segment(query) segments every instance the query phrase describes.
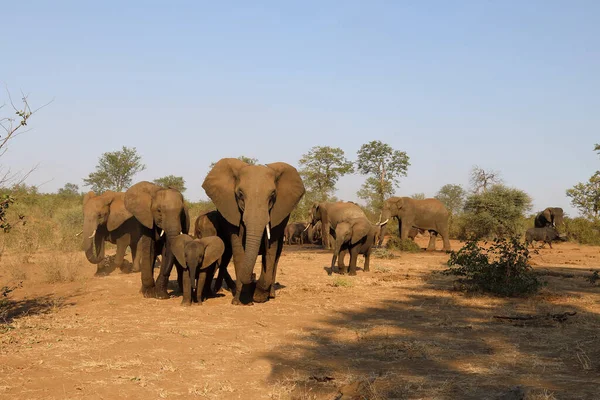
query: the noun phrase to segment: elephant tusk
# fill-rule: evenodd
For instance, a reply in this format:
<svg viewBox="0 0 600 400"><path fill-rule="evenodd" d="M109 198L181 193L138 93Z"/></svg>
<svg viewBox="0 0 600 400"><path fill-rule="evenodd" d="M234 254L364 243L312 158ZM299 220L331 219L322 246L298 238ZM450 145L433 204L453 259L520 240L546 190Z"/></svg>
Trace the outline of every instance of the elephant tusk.
<svg viewBox="0 0 600 400"><path fill-rule="evenodd" d="M160 236L158 237L162 237L164 234L164 230L161 230Z"/></svg>
<svg viewBox="0 0 600 400"><path fill-rule="evenodd" d="M90 237L89 235L89 239L95 238L94 237L96 233L96 230L94 230L92 234L91 235Z"/></svg>
<svg viewBox="0 0 600 400"><path fill-rule="evenodd" d="M381 223L379 224L381 225L385 225L389 220L389 218L387 219Z"/></svg>
<svg viewBox="0 0 600 400"><path fill-rule="evenodd" d="M310 224L308 225L307 226L304 230L303 232L307 231L311 225Z"/></svg>
<svg viewBox="0 0 600 400"><path fill-rule="evenodd" d="M269 222L266 226L267 239L270 240L271 236L270 231Z"/></svg>
<svg viewBox="0 0 600 400"><path fill-rule="evenodd" d="M75 237L79 237L83 232L83 231L80 232L75 235Z"/></svg>

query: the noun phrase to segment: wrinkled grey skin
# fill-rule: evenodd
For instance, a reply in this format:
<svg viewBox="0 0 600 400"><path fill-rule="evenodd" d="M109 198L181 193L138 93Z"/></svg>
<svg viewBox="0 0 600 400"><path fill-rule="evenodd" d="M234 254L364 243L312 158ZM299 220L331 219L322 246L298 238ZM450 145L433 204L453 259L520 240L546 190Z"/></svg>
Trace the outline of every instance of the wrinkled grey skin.
<svg viewBox="0 0 600 400"><path fill-rule="evenodd" d="M83 206L84 222L82 235L83 239L83 249L89 262L98 265L96 275L103 275L110 272L101 266L105 256L105 242L110 242L117 246L116 254L114 260L114 265L122 269L125 254L127 247L131 248L133 264L132 272L139 272L139 259L136 252L136 246L141 234L141 225L126 209L124 203L125 194L110 191L97 195L92 190L83 197Z"/></svg>
<svg viewBox="0 0 600 400"><path fill-rule="evenodd" d="M411 197L391 197L384 202L381 218L381 224L384 225L388 223L391 218L397 218L399 225L400 239L408 239L410 230L413 227L430 231L430 240L427 250L435 250L435 240L438 233L443 238L443 251L450 251L449 232L449 213L444 205L438 200L433 198L420 200L409 198ZM382 231L381 237L385 235L385 227Z"/></svg>
<svg viewBox="0 0 600 400"><path fill-rule="evenodd" d="M284 231L284 242L288 245L294 244L298 243L298 244L302 245L306 242L309 242L309 233L307 229L307 224L303 222L295 222L287 225Z"/></svg>
<svg viewBox="0 0 600 400"><path fill-rule="evenodd" d="M542 247L546 242L552 249L552 241L567 241L566 235L561 235L554 227L548 226L541 228L531 228L526 231L526 235L525 240L527 246L531 245L533 241L539 241L543 242Z"/></svg>
<svg viewBox="0 0 600 400"><path fill-rule="evenodd" d="M305 193L303 182L297 170L289 164L278 162L265 165L250 165L237 159L225 158L217 162L207 175L202 186L228 224L227 234L231 243L236 276L236 291L232 304L239 305L243 286L252 283L253 272L258 255L262 253L262 269L260 277L256 284L253 296L254 302L263 302L275 297L275 287L277 267L283 246L283 236L290 214Z"/></svg>
<svg viewBox="0 0 600 400"><path fill-rule="evenodd" d="M346 222L354 218L362 217L367 218L363 211L356 203L350 202L317 202L312 205L310 216L310 226L314 227L320 220L321 224L322 240L324 248L328 248L333 249L335 238L335 230L339 222Z"/></svg>
<svg viewBox="0 0 600 400"><path fill-rule="evenodd" d="M185 233L173 238L171 248L175 257L175 263L178 269L182 269L183 294L182 305L191 305L192 302L198 302L201 306L204 299L203 293L207 280L207 275L212 277L225 248L223 241L218 236L211 236L199 239L195 239Z"/></svg>
<svg viewBox="0 0 600 400"><path fill-rule="evenodd" d="M180 234L189 232L190 222L187 207L180 192L171 188L165 188L146 181L142 181L134 185L125 192L125 207L142 225L142 234L137 246L137 252L140 258L140 264L142 287L141 291L144 297L154 297L162 299L170 298L167 292L168 281L174 262L174 258L171 248L172 240ZM153 272L154 259L161 253L161 265L159 274L155 282ZM179 289L183 289L183 275L178 268L178 277Z"/></svg>
<svg viewBox="0 0 600 400"><path fill-rule="evenodd" d="M543 211L536 216L534 223L534 227L538 228L542 228L548 226L559 228L563 226L564 222L564 213L562 208L556 207L548 207Z"/></svg>
<svg viewBox="0 0 600 400"><path fill-rule="evenodd" d="M348 220L337 224L335 232L336 236L333 256L331 266L331 271L333 271L337 259L338 262L338 273L345 274L349 271L349 275L356 275L356 266L359 253L365 256L364 272L369 272L370 255L372 248L375 243L376 234L379 229L379 225L374 225L366 218L361 217ZM345 266L343 260L346 252L350 252L350 258L349 267Z"/></svg>
<svg viewBox="0 0 600 400"><path fill-rule="evenodd" d="M211 297L220 291L224 279L229 289L235 294L236 286L227 269L232 256L232 250L230 236L227 234L229 226L227 222L217 210L212 210L199 215L195 221L194 234L196 238L203 238L217 236L224 242L224 251L221 257L217 262L219 272L215 284L214 289L210 288L215 270L210 271L206 278L207 284L204 289L204 297Z"/></svg>

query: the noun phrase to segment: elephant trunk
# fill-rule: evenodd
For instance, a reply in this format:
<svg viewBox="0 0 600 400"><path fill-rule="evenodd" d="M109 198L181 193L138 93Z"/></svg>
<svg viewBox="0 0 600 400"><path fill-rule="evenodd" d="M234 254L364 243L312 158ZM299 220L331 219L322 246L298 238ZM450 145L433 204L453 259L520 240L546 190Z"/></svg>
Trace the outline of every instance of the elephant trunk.
<svg viewBox="0 0 600 400"><path fill-rule="evenodd" d="M98 264L103 261L104 257L104 247L105 239L102 233L103 229L94 224L88 223L90 224L85 224L83 232L84 241L83 242L83 248L85 252L86 257L89 262L93 264Z"/></svg>
<svg viewBox="0 0 600 400"><path fill-rule="evenodd" d="M261 246L267 225L270 223L268 210L265 210L254 215L244 215L244 223L246 227L244 253L244 258L242 267L238 278L242 284L250 284L252 281L252 275L254 268Z"/></svg>

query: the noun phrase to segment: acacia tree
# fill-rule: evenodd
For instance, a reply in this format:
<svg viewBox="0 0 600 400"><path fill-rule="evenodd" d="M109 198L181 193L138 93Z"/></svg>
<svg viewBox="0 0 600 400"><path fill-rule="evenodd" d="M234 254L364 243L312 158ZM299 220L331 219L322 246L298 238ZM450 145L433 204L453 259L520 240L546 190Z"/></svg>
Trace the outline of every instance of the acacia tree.
<svg viewBox="0 0 600 400"><path fill-rule="evenodd" d="M571 204L575 207L587 218L598 220L600 217L600 171L596 171L585 183L580 182L570 189L566 190L566 195L571 198ZM600 144L595 144L594 150L600 155Z"/></svg>
<svg viewBox="0 0 600 400"><path fill-rule="evenodd" d="M473 193L479 194L487 191L489 187L498 184L502 184L502 180L499 172L494 170L486 170L476 165L472 167L470 174L470 182Z"/></svg>
<svg viewBox="0 0 600 400"><path fill-rule="evenodd" d="M130 187L134 176L145 169L145 165L141 161L141 157L137 152L136 148L130 148L123 146L121 151L107 152L102 154L96 167L96 171L89 174L88 177L83 179L85 186L90 186L92 190L98 193L110 190L120 192Z"/></svg>
<svg viewBox="0 0 600 400"><path fill-rule="evenodd" d="M359 197L367 201L370 208L376 212L381 210L385 198L393 194L395 187L399 187L399 178L406 175L409 164L409 158L405 152L394 149L387 144L380 141L372 141L366 144L363 144L357 153L357 168L360 173L368 176L361 189L357 193Z"/></svg>
<svg viewBox="0 0 600 400"><path fill-rule="evenodd" d="M184 178L180 176L170 175L155 179L153 182L160 186L166 187L170 187L177 190L182 193L186 191L185 182Z"/></svg>
<svg viewBox="0 0 600 400"><path fill-rule="evenodd" d="M335 186L340 177L353 172L353 167L352 162L348 161L345 157L344 151L340 148L335 148L327 146L314 146L298 161L301 168L299 172L303 179L309 197L316 201L325 201L332 197L335 190Z"/></svg>
<svg viewBox="0 0 600 400"><path fill-rule="evenodd" d="M79 194L79 186L73 183L66 183L63 188L58 189L57 194L63 197L67 197L78 196Z"/></svg>
<svg viewBox="0 0 600 400"><path fill-rule="evenodd" d="M442 202L446 207L451 214L451 215L455 215L459 214L462 210L464 205L465 200L466 192L460 185L452 184L447 184L441 187L435 196L435 198Z"/></svg>

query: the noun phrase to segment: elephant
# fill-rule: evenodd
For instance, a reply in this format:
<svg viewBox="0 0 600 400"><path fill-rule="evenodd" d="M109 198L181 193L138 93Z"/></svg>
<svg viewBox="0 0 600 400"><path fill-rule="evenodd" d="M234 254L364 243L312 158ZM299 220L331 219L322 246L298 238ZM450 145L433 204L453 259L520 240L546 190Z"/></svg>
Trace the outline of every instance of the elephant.
<svg viewBox="0 0 600 400"><path fill-rule="evenodd" d="M112 191L107 191L100 195L96 195L92 190L83 197L83 212L84 218L83 233L83 249L89 262L98 265L96 275L103 275L111 272L102 267L105 256L105 242L111 242L117 246L114 265L123 270L124 257L127 247L131 249L133 265L132 271L139 272L139 260L137 256L136 246L141 234L141 225L125 207L124 202L125 194Z"/></svg>
<svg viewBox="0 0 600 400"><path fill-rule="evenodd" d="M220 291L222 284L224 278L227 285L230 290L235 293L236 286L227 269L232 256L231 242L227 240L227 222L217 210L211 210L200 215L196 218L194 230L194 236L199 239L215 236L220 237L224 244L224 251L218 263L219 267L219 273L216 280L214 290L210 288L214 275L214 268L207 276L207 284L204 290L204 296L209 297L214 295Z"/></svg>
<svg viewBox="0 0 600 400"><path fill-rule="evenodd" d="M331 266L331 270L333 271L337 258L338 262L338 269L340 274L344 274L348 272L348 267L345 267L343 262L344 252L350 252L349 275L356 275L356 266L359 253L365 256L364 271L369 272L369 266L371 250L375 242L375 238L380 226L372 224L367 218L360 217L338 223L335 230L335 246Z"/></svg>
<svg viewBox="0 0 600 400"><path fill-rule="evenodd" d="M205 278L214 276L214 270L218 267L218 263L222 256L225 249L223 241L218 236L212 236L196 239L186 234L181 234L172 239L171 248L175 258L175 264L178 270L182 269L183 275L183 294L182 305L191 305L192 302L196 302L201 305L204 299L205 288L206 284L211 285Z"/></svg>
<svg viewBox="0 0 600 400"><path fill-rule="evenodd" d="M284 231L284 242L288 245L298 243L302 245L309 240L308 239L307 224L303 222L295 222L287 225Z"/></svg>
<svg viewBox="0 0 600 400"><path fill-rule="evenodd" d="M537 215L534 222L534 227L538 228L542 228L548 226L557 227L561 227L564 223L564 213L562 208L556 207L548 207Z"/></svg>
<svg viewBox="0 0 600 400"><path fill-rule="evenodd" d="M418 200L408 197L391 197L384 202L381 217L382 230L381 237L385 235L385 226L391 217L398 218L400 239L407 239L411 228L415 227L419 229L430 231L430 238L427 250L435 250L435 241L437 234L441 235L443 240L443 251L451 251L449 239L449 213L443 203L436 199L432 198Z"/></svg>
<svg viewBox="0 0 600 400"><path fill-rule="evenodd" d="M254 302L263 302L275 297L275 281L278 262L282 251L284 231L291 213L305 193L305 187L297 170L287 163L279 162L263 165L250 165L240 160L232 158L225 158L218 161L208 173L202 185L206 193L227 223L224 242L231 243L234 265L236 273L236 289L232 304L241 305L240 296L243 286L251 284L254 267L259 252L262 256L262 265L260 277L256 284L253 296Z"/></svg>
<svg viewBox="0 0 600 400"><path fill-rule="evenodd" d="M126 208L142 225L141 236L137 244L137 252L140 258L140 266L142 286L141 291L144 297L164 299L170 298L167 292L168 281L174 262L174 258L171 247L172 240L182 233L189 233L190 221L188 210L181 193L174 188L165 188L150 182L142 181L130 187L125 193L124 203ZM155 283L153 271L154 258L159 254L161 255L161 264L159 274ZM178 268L178 278L179 288L183 290L182 271Z"/></svg>
<svg viewBox="0 0 600 400"><path fill-rule="evenodd" d="M315 202L311 208L310 217L310 225L314 227L319 220L321 224L322 240L324 248L333 248L333 243L330 242L330 235L332 235L335 240L335 230L338 223L347 221L353 218L363 217L366 218L366 216L361 208L356 203L350 202Z"/></svg>
<svg viewBox="0 0 600 400"><path fill-rule="evenodd" d="M309 221L307 232L308 240L309 243L313 244L322 245L322 234L321 225L322 227L321 221L317 221L317 223L313 226L312 226Z"/></svg>

